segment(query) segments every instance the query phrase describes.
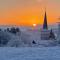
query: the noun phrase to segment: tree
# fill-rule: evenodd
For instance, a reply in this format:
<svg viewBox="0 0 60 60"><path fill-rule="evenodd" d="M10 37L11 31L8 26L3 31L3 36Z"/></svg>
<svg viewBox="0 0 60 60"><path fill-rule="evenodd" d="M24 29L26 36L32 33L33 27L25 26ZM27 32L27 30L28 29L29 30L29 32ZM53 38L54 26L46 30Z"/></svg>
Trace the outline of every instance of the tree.
<svg viewBox="0 0 60 60"><path fill-rule="evenodd" d="M16 34L16 30L15 27L12 27L10 31L11 33Z"/></svg>
<svg viewBox="0 0 60 60"><path fill-rule="evenodd" d="M55 35L52 30L52 28L50 32L49 38L54 39L55 39Z"/></svg>
<svg viewBox="0 0 60 60"><path fill-rule="evenodd" d="M0 30L1 31L2 31L1 27Z"/></svg>
<svg viewBox="0 0 60 60"><path fill-rule="evenodd" d="M7 29L8 33L10 31L8 27Z"/></svg>
<svg viewBox="0 0 60 60"><path fill-rule="evenodd" d="M16 28L16 32L20 32L19 28Z"/></svg>

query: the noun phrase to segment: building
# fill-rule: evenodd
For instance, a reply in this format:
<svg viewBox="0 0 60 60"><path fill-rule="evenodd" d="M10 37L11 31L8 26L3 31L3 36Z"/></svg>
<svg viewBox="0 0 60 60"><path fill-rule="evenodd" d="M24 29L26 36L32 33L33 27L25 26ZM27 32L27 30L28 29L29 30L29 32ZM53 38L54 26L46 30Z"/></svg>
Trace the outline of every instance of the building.
<svg viewBox="0 0 60 60"><path fill-rule="evenodd" d="M57 38L60 38L60 22L58 22L58 29Z"/></svg>
<svg viewBox="0 0 60 60"><path fill-rule="evenodd" d="M43 26L43 28L41 30L41 40L46 40L55 39L55 35L52 29L50 31L48 28L47 19L47 15L45 11L44 21ZM60 27L58 28L60 29ZM60 25L59 24L59 26L60 26ZM60 33L59 32L59 34L60 34ZM60 31L60 30L59 30L59 31Z"/></svg>
<svg viewBox="0 0 60 60"><path fill-rule="evenodd" d="M47 18L47 15L45 10L45 13L44 19L43 28L41 30L41 40L48 40L49 38L50 30L48 30Z"/></svg>
<svg viewBox="0 0 60 60"><path fill-rule="evenodd" d="M43 30L48 30L47 18L46 11L45 12L44 21L43 26Z"/></svg>
<svg viewBox="0 0 60 60"><path fill-rule="evenodd" d="M49 38L50 30L43 30L42 28L41 33L41 40L49 40Z"/></svg>

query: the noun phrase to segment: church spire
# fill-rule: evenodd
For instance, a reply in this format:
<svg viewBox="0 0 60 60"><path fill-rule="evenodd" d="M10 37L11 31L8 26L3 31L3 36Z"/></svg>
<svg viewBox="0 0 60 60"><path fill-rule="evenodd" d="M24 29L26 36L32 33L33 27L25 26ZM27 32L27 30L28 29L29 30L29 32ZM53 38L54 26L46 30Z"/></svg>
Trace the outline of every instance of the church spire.
<svg viewBox="0 0 60 60"><path fill-rule="evenodd" d="M47 21L47 17L46 12L45 10L44 22L43 25L43 29L48 29Z"/></svg>

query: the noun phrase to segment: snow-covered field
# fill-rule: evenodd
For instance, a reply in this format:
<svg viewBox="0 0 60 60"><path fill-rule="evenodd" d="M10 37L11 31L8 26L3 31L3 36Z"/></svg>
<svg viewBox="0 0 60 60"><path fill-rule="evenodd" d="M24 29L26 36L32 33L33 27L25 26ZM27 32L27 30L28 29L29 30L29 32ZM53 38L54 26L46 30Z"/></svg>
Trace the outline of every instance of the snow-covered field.
<svg viewBox="0 0 60 60"><path fill-rule="evenodd" d="M0 60L60 60L60 47L48 47L34 48L30 47L26 48L28 47L22 48L10 48L6 47L8 48L5 47L4 48L0 48Z"/></svg>

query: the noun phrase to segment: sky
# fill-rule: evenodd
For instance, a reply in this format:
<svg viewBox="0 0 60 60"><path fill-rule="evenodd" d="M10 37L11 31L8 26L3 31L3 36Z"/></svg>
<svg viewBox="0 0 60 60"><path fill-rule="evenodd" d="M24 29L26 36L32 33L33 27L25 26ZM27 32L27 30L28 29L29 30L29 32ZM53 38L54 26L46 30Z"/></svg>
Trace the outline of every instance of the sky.
<svg viewBox="0 0 60 60"><path fill-rule="evenodd" d="M38 24L42 24L43 23L45 8L46 8L48 23L49 24L54 24L59 21L58 19L60 16L60 0L0 0L0 25L25 25L29 26L27 25Z"/></svg>

